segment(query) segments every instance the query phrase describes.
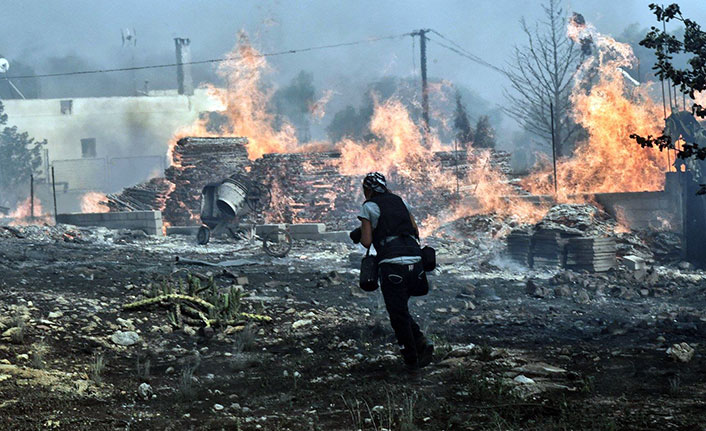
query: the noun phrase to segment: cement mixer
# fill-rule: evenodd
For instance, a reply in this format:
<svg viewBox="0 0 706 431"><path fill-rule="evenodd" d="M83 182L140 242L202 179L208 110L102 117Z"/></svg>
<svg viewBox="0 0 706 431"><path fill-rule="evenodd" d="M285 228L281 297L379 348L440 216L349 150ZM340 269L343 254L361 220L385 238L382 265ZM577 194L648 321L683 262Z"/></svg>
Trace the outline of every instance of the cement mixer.
<svg viewBox="0 0 706 431"><path fill-rule="evenodd" d="M249 215L260 212L269 205L271 198L269 190L264 186L240 174L235 174L222 181L207 184L202 190L200 218L203 224L197 234L197 242L203 245L208 244L212 235L227 233L237 239L240 228L240 222ZM285 230L279 229L268 233L262 240L265 251L270 255L280 257L285 256L291 248L292 242L291 235Z"/></svg>

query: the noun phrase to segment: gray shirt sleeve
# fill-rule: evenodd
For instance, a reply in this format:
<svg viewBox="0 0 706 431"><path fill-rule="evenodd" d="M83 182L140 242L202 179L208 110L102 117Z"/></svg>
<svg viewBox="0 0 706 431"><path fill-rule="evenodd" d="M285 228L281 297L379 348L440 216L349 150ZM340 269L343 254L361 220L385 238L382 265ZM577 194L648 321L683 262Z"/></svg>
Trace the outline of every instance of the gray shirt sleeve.
<svg viewBox="0 0 706 431"><path fill-rule="evenodd" d="M358 216L359 219L366 219L370 221L373 229L376 229L380 215L380 208L376 203L368 201L363 206Z"/></svg>

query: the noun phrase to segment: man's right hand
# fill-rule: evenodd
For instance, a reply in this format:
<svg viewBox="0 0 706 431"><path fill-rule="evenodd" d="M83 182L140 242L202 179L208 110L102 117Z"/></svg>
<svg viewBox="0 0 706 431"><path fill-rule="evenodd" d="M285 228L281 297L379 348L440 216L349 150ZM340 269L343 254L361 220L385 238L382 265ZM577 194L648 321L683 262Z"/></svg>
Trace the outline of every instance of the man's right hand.
<svg viewBox="0 0 706 431"><path fill-rule="evenodd" d="M360 226L349 233L349 235L354 244L358 244L360 241L362 236L362 232Z"/></svg>

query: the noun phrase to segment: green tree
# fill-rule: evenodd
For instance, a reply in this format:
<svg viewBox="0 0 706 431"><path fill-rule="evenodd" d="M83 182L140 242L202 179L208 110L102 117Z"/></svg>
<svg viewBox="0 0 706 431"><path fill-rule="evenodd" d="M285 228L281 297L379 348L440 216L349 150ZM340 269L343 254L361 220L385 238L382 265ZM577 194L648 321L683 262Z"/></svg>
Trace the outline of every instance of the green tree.
<svg viewBox="0 0 706 431"><path fill-rule="evenodd" d="M327 134L332 142L337 142L344 138L355 139L353 140L361 139L368 127L369 116L357 111L353 106L347 105L345 108L337 112L334 117L326 128Z"/></svg>
<svg viewBox="0 0 706 431"><path fill-rule="evenodd" d="M462 148L466 148L474 140L473 131L467 113L466 108L461 99L461 94L457 90L456 95L456 107L454 113L454 127L456 140L460 144Z"/></svg>
<svg viewBox="0 0 706 431"><path fill-rule="evenodd" d="M18 132L17 127L4 127L7 123L8 116L4 112L4 107L0 101L0 126L2 129L0 132L0 192L14 189L19 185L28 183L31 174L40 174L41 158L41 148L48 142L45 140L41 141L37 141L28 136L27 132Z"/></svg>
<svg viewBox="0 0 706 431"><path fill-rule="evenodd" d="M310 110L315 101L315 88L313 84L313 74L305 71L300 71L296 77L294 77L288 85L276 91L273 97L273 101L275 105L275 110L278 117L285 117L295 126L299 132L299 140L305 142L310 140Z"/></svg>
<svg viewBox="0 0 706 431"><path fill-rule="evenodd" d="M671 80L684 94L688 94L693 101L697 92L706 91L706 34L697 23L683 16L677 3L664 8L655 4L648 5L660 22L668 22L674 20L684 23L683 37L678 37L653 26L642 41L639 44L655 51L657 62L654 68L658 77ZM661 149L675 149L679 158L684 159L695 157L702 160L706 159L706 147L694 142L685 142L680 149L676 149L672 137L665 132L661 136L655 137L649 135L645 137L635 134L630 135L641 147L657 147ZM696 116L702 118L706 117L706 108L698 103L692 102L691 112ZM683 55L689 56L686 68L678 68L673 61L675 55Z"/></svg>
<svg viewBox="0 0 706 431"><path fill-rule="evenodd" d="M495 136L495 131L491 125L488 115L484 115L479 118L476 126L475 133L474 148L495 148L496 143Z"/></svg>

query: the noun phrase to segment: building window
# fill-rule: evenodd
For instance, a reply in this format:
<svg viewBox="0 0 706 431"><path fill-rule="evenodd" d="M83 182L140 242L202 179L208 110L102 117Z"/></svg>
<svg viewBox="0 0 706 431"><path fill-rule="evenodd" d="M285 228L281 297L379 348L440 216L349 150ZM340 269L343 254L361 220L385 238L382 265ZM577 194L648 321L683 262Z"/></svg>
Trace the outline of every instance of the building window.
<svg viewBox="0 0 706 431"><path fill-rule="evenodd" d="M96 151L96 142L95 138L86 138L81 140L81 144L82 156L84 158L95 158L97 154Z"/></svg>
<svg viewBox="0 0 706 431"><path fill-rule="evenodd" d="M61 114L67 115L71 115L72 113L72 100L61 100L60 102L60 106Z"/></svg>

